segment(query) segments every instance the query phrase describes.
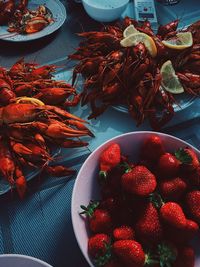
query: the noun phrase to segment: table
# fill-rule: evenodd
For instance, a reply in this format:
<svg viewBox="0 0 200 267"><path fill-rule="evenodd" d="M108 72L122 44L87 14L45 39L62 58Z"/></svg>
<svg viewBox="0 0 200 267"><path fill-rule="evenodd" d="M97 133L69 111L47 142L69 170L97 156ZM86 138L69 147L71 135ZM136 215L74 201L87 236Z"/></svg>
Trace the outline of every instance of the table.
<svg viewBox="0 0 200 267"><path fill-rule="evenodd" d="M76 242L72 227L70 211L71 196L75 177L70 180L64 179L57 179L49 177L39 177L32 180L28 185L28 193L26 198L21 202L14 193L9 193L0 198L0 253L15 253L24 254L36 257L45 261L55 267L88 267L80 251ZM41 64L48 64L55 63L61 66L66 66L67 62L66 58L78 44L79 40L75 33L83 30L90 30L98 28L99 24L90 19L85 13L81 5L66 1L62 1L66 7L68 16L66 21L62 28L52 35L42 39L28 43L23 43L17 44L0 41L0 65L8 67L14 63L20 57L25 57L25 60L36 61ZM111 108L100 117L91 121L91 128L96 135L90 142L88 148L82 149L75 149L73 155L69 155L67 151L63 151L63 163L78 170L89 154L99 145L108 139L122 133L140 130L151 130L149 124L145 123L138 128L128 114L123 113ZM186 109L176 114L171 122L161 131L180 137L200 149L200 110L199 108L200 100L196 99L192 105ZM164 23L171 20L177 16L181 16L181 27L194 21L200 17L200 13L196 7L200 7L199 0L193 0L193 5L186 0L182 0L179 5L171 7L165 7L161 5L157 4L158 18L160 23ZM70 79L70 64L65 67L61 68L57 74L58 78ZM75 108L74 113L84 118L87 118L88 112L87 108L82 109ZM183 10L192 10L184 15ZM131 8L126 13L132 13Z"/></svg>

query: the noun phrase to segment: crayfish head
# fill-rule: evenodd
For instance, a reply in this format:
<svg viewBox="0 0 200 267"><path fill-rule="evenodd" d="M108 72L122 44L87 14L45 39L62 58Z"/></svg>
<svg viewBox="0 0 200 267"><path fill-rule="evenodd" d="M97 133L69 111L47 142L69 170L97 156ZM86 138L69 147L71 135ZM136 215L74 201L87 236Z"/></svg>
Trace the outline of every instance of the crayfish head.
<svg viewBox="0 0 200 267"><path fill-rule="evenodd" d="M20 103L12 103L3 108L1 117L3 122L6 124L21 122L29 122L33 121L36 117L38 115L39 115L42 110L40 107L32 104Z"/></svg>

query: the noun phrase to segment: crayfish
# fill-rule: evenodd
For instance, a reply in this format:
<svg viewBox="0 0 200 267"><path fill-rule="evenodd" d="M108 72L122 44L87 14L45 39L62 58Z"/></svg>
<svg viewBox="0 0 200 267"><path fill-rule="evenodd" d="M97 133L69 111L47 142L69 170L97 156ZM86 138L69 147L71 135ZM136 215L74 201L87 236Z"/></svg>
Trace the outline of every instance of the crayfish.
<svg viewBox="0 0 200 267"><path fill-rule="evenodd" d="M98 31L86 32L79 34L84 39L73 54L68 58L79 61L74 68L72 80L73 85L80 75L85 79L81 96L81 105L90 104L91 112L89 119L95 118L104 112L109 106L116 105L126 105L129 112L139 126L147 117L153 129L158 130L171 120L174 115L174 105L176 102L172 94L162 89L162 77L160 73L160 68L165 61L171 60L177 76L185 89L186 93L198 95L200 92L199 70L200 64L200 41L199 37L200 21L193 24L184 30L177 31L179 20L172 21L165 25L161 25L156 33L152 30L151 23L147 20L140 22L127 17L113 25L105 26ZM124 30L132 24L138 32L148 35L154 43L158 52L155 57L151 56L146 46L141 42L128 47L122 47L120 42L123 38ZM167 48L162 41L176 37L176 33L181 32L188 31L192 33L194 45L188 49L182 51Z"/></svg>
<svg viewBox="0 0 200 267"><path fill-rule="evenodd" d="M12 18L13 14L14 16L15 11L23 12L26 9L28 2L27 0L20 0L18 4L17 5L15 0L1 0L0 3L0 25L4 25L8 23Z"/></svg>
<svg viewBox="0 0 200 267"><path fill-rule="evenodd" d="M12 188L16 186L18 193L22 199L26 191L26 180L23 174L23 168L27 166L34 168L39 168L51 175L56 176L68 176L74 174L74 170L62 165L56 165L55 159L52 156L52 146L56 146L66 148L73 148L87 146L87 142L80 140L81 137L88 136L94 136L92 132L86 126L86 121L76 116L65 110L66 107L72 106L77 104L80 96L72 86L64 81L57 81L52 78L57 66L52 65L39 66L35 63L26 63L22 59L17 62L8 70L0 67L0 174L8 181ZM54 166L49 166L49 162L54 162ZM73 99L69 100L72 95Z"/></svg>
<svg viewBox="0 0 200 267"><path fill-rule="evenodd" d="M10 32L14 32L24 34L31 34L40 31L48 25L54 21L51 12L44 5L38 6L39 7L35 10L30 10L27 8L28 2L28 0L21 0L17 5L14 0L9 0L7 1L1 1L0 4L0 25L8 24L8 31Z"/></svg>

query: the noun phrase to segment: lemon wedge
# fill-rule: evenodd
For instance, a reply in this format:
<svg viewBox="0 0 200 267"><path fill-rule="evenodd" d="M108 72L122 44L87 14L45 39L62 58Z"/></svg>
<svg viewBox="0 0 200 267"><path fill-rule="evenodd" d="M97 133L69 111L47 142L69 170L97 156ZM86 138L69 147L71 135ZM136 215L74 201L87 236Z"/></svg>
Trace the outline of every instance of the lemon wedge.
<svg viewBox="0 0 200 267"><path fill-rule="evenodd" d="M41 100L35 98L29 97L17 97L15 100L16 103L28 102L33 104L36 105L42 106L45 105Z"/></svg>
<svg viewBox="0 0 200 267"><path fill-rule="evenodd" d="M157 48L153 39L148 35L144 33L138 32L131 34L127 37L123 39L122 39L120 43L122 47L129 47L134 46L141 42L142 43L143 43L152 57L156 57L157 53Z"/></svg>
<svg viewBox="0 0 200 267"><path fill-rule="evenodd" d="M172 49L181 50L191 47L193 44L193 40L192 33L190 32L183 32L181 33L177 33L175 38L174 38L167 40L163 40L162 43L167 47Z"/></svg>
<svg viewBox="0 0 200 267"><path fill-rule="evenodd" d="M123 37L125 38L132 34L140 32L133 26L135 25L132 24L128 26L123 32Z"/></svg>
<svg viewBox="0 0 200 267"><path fill-rule="evenodd" d="M171 93L175 94L179 94L184 92L184 89L179 80L177 74L176 76L175 71L174 69L171 61L169 60L162 65L162 66L160 71L162 76L162 82L161 84L165 90Z"/></svg>

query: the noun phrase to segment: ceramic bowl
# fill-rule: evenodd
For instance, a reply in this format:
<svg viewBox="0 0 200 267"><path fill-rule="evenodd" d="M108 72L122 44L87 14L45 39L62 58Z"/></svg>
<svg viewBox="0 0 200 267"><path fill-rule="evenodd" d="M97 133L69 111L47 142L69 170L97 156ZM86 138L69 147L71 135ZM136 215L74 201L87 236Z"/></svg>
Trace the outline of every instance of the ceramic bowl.
<svg viewBox="0 0 200 267"><path fill-rule="evenodd" d="M36 258L24 255L16 254L3 254L1 255L0 256L0 266L5 267L52 267L52 266Z"/></svg>
<svg viewBox="0 0 200 267"><path fill-rule="evenodd" d="M121 15L125 10L128 4L129 0L97 0L93 1L89 0L82 0L82 3L87 14L92 18L97 21L102 22L110 22L120 18Z"/></svg>
<svg viewBox="0 0 200 267"><path fill-rule="evenodd" d="M96 200L100 199L99 186L97 183L97 179L99 168L99 158L102 151L106 149L111 143L117 143L121 146L122 154L133 156L129 158L134 161L137 161L140 148L145 139L154 134L158 135L164 143L166 150L173 152L179 148L188 146L192 148L197 154L200 159L200 151L199 151L188 143L187 143L182 140L172 136L166 134L153 132L144 132L133 132L121 135L111 139L104 143L95 150L87 159L80 170L77 177L73 190L71 211L73 227L76 238L80 248L85 258L91 267L94 266L91 261L88 255L88 246L89 230L86 224L84 219L80 216L79 212L81 211L80 205L84 205L87 206L90 200ZM200 267L200 254L196 259L195 267ZM198 248L200 245L199 241L195 244L196 252L199 253Z"/></svg>

